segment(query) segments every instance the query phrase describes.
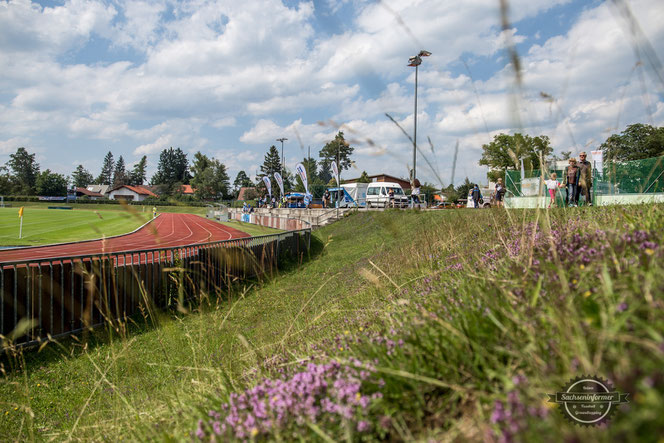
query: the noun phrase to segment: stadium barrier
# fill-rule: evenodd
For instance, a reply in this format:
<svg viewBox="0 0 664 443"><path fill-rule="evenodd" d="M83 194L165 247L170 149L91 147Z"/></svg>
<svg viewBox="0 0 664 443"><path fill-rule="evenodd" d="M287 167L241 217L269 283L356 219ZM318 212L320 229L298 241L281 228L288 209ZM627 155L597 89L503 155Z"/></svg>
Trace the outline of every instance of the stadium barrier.
<svg viewBox="0 0 664 443"><path fill-rule="evenodd" d="M185 246L121 252L0 263L0 331L6 343L23 345L37 343L50 337L57 338L109 323L122 322L133 315L195 303L205 296L221 295L237 280L260 277L273 274L282 258L299 260L309 249L311 228L282 233Z"/></svg>

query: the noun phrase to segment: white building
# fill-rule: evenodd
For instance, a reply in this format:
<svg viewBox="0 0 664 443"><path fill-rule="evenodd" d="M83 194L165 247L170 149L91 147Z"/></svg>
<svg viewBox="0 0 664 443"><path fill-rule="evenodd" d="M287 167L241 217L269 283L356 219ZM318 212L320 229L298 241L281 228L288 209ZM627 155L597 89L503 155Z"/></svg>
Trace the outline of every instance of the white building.
<svg viewBox="0 0 664 443"><path fill-rule="evenodd" d="M121 199L131 201L142 201L149 197L158 197L154 193L142 186L137 186L123 185L115 188L110 191L109 195L109 199L115 200L119 200Z"/></svg>

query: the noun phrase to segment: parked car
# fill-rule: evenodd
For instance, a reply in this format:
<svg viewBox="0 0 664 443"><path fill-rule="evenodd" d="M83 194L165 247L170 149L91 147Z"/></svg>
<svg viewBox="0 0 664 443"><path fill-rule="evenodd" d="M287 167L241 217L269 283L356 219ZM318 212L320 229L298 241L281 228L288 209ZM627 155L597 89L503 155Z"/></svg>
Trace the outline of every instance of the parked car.
<svg viewBox="0 0 664 443"><path fill-rule="evenodd" d="M457 207L457 205L452 202L440 202L431 208L436 209L456 209Z"/></svg>
<svg viewBox="0 0 664 443"><path fill-rule="evenodd" d="M488 196L487 198L481 198L479 201L479 207L482 208L491 208L491 200ZM467 201L467 203L466 207L470 208L474 208L474 202L470 197Z"/></svg>

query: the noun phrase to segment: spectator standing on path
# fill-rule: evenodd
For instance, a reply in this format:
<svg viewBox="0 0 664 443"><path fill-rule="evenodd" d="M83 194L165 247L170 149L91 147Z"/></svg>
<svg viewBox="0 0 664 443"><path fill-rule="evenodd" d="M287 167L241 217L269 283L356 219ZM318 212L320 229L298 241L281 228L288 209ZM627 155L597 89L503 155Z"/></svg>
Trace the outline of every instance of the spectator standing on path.
<svg viewBox="0 0 664 443"><path fill-rule="evenodd" d="M577 190L577 195L576 199L578 204L579 197L581 193L583 193L586 205L592 206L592 202L590 193L590 189L592 186L592 166L590 162L586 160L586 153L582 151L579 155L579 178Z"/></svg>
<svg viewBox="0 0 664 443"><path fill-rule="evenodd" d="M553 205L555 205L555 199L557 191L560 186L556 179L557 177L556 173L552 173L550 179L545 181L546 186L550 197L550 201L548 207L549 209Z"/></svg>
<svg viewBox="0 0 664 443"><path fill-rule="evenodd" d="M413 189L411 195L412 202L413 206L420 203L420 190L421 184L420 182L416 177L413 182Z"/></svg>
<svg viewBox="0 0 664 443"><path fill-rule="evenodd" d="M330 200L330 194L329 190L326 189L323 195L323 207L326 208L328 207Z"/></svg>
<svg viewBox="0 0 664 443"><path fill-rule="evenodd" d="M497 207L504 207L503 204L503 198L506 191L506 189L503 183L502 178L498 178L497 182L495 186L495 195L496 203Z"/></svg>
<svg viewBox="0 0 664 443"><path fill-rule="evenodd" d="M479 202L482 198L482 195L478 185L476 184L475 184L471 191L471 195L474 205L475 209L479 208Z"/></svg>
<svg viewBox="0 0 664 443"><path fill-rule="evenodd" d="M566 187L566 191L565 206L577 206L578 200L578 195L577 191L579 178L579 174L580 170L574 157L569 159L569 165L565 168L563 183Z"/></svg>

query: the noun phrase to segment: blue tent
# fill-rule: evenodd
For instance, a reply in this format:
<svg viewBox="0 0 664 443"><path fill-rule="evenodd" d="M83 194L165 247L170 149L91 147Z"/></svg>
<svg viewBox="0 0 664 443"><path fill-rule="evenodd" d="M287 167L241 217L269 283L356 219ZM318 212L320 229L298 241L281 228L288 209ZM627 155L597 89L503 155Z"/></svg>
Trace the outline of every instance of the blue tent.
<svg viewBox="0 0 664 443"><path fill-rule="evenodd" d="M286 201L286 208L306 208L306 193L292 192L285 195Z"/></svg>

